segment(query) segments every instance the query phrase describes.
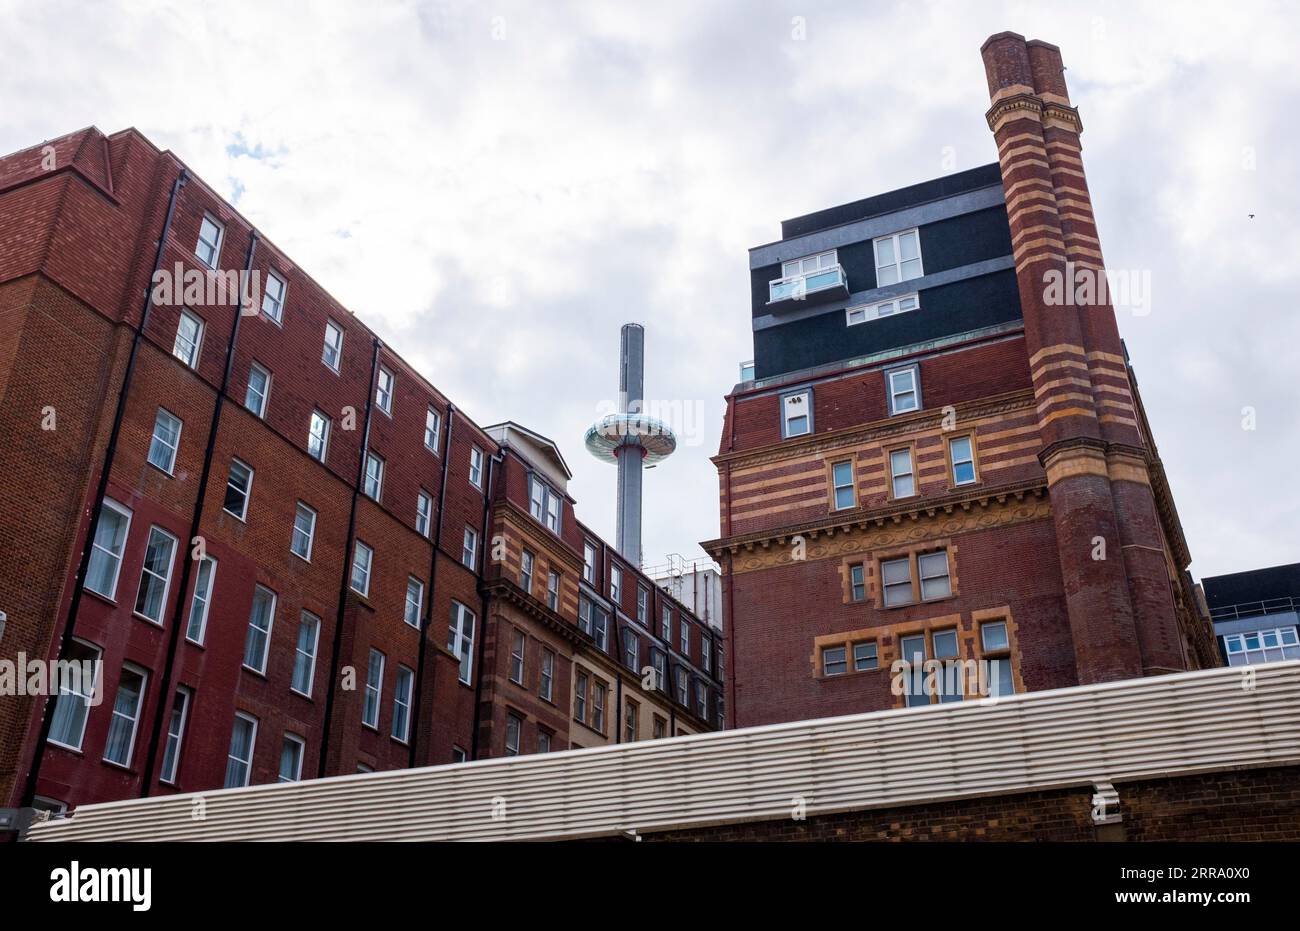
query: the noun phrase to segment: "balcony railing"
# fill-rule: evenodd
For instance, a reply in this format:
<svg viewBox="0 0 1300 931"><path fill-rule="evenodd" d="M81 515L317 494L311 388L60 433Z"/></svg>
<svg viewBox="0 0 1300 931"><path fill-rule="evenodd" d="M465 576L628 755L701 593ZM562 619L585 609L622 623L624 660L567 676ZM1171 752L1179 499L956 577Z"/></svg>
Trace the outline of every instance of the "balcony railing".
<svg viewBox="0 0 1300 931"><path fill-rule="evenodd" d="M1278 598L1232 604L1211 609L1211 619L1218 621L1290 612L1300 612L1300 598L1287 596Z"/></svg>
<svg viewBox="0 0 1300 931"><path fill-rule="evenodd" d="M848 296L847 280L842 266L838 264L830 267L772 280L769 283L769 305L778 304L802 300L819 301Z"/></svg>

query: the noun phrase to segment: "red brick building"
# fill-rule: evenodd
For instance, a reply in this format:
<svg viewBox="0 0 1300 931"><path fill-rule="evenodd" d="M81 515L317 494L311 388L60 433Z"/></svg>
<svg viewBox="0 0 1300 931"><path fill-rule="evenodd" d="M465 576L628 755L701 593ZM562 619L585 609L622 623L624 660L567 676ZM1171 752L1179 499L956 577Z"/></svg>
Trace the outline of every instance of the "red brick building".
<svg viewBox="0 0 1300 931"><path fill-rule="evenodd" d="M730 725L747 726L969 697L967 685L890 687L894 661L983 661L993 691L1025 691L1217 666L1211 630L1193 595L1187 547L1110 301L1097 286L1104 266L1080 155L1081 122L1069 99L1058 48L1003 32L983 46L998 162L784 222L781 240L750 250L755 370L729 394L719 455L722 537L703 545L724 567Z"/></svg>
<svg viewBox="0 0 1300 931"><path fill-rule="evenodd" d="M46 807L583 746L707 729L722 715L717 636L577 521L555 444L512 425L480 428L174 156L130 129L106 137L93 127L0 159L0 550L6 562L0 576L0 661L80 659L98 661L97 704L78 697L6 696L0 704L0 797ZM249 282L248 301L223 296L214 286Z"/></svg>

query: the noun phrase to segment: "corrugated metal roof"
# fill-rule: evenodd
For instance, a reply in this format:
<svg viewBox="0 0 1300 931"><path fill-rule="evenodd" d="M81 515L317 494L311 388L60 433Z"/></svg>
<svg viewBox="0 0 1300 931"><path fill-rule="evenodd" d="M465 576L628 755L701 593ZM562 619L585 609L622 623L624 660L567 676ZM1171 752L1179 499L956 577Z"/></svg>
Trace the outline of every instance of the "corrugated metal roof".
<svg viewBox="0 0 1300 931"><path fill-rule="evenodd" d="M82 806L69 818L32 826L31 840L508 840L581 838L788 816L800 798L808 815L985 795L999 795L1156 776L1300 761L1300 661L1244 668L1220 669L1010 696L989 704L976 701L799 722L559 753Z"/></svg>

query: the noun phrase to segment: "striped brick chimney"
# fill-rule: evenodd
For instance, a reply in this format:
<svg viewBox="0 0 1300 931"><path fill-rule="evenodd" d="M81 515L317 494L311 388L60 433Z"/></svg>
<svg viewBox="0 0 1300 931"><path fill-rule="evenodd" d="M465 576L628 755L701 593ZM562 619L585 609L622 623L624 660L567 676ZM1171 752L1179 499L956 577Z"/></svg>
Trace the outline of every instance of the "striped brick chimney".
<svg viewBox="0 0 1300 931"><path fill-rule="evenodd" d="M1039 457L1047 473L1068 610L1081 684L1187 668L1174 603L1170 565L1151 486L1148 447L1141 432L1113 308L1106 298L1085 306L1048 302L1052 278L1072 294L1078 273L1104 276L1102 255L1081 158L1081 121L1069 98L1058 47L1005 31L989 38L981 48L992 105L986 116L998 148L1042 443ZM1105 558L1099 558L1098 540L1105 540Z"/></svg>

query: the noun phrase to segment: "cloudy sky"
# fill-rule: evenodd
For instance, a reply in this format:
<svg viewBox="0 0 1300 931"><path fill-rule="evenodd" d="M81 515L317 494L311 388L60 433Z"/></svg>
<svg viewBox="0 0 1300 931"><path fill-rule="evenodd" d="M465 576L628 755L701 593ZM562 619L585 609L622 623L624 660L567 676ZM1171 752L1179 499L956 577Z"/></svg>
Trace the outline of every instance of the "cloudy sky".
<svg viewBox="0 0 1300 931"><path fill-rule="evenodd" d="M6 50L0 62L0 150L9 152L93 123L108 133L132 125L185 161L482 424L512 418L556 439L576 474L571 489L584 520L612 538L614 474L582 451L582 431L615 396L618 326L629 320L647 325L647 395L674 403L682 442L678 455L647 475L646 560L702 555L696 542L717 535L716 453L723 398L751 353L746 248L779 238L779 220L995 160L979 46L990 33L1009 29L1060 44L1084 127L1084 156L1109 267L1150 275L1150 314L1120 319L1200 576L1300 560L1300 272L1300 191L1293 115L1300 110L1300 14L1275 4L812 2L536 2L320 3L0 3Z"/></svg>

